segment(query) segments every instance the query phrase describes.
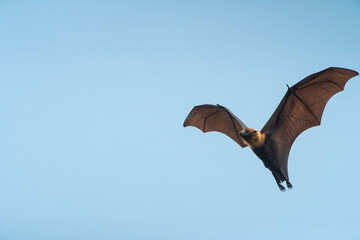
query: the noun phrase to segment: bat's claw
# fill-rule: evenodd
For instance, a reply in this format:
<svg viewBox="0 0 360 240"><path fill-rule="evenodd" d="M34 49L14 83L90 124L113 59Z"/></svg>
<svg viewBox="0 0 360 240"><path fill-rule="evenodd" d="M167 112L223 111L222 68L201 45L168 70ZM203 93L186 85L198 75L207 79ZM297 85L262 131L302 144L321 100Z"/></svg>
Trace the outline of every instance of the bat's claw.
<svg viewBox="0 0 360 240"><path fill-rule="evenodd" d="M287 187L288 189L292 189L293 186L292 185L290 182L287 182Z"/></svg>
<svg viewBox="0 0 360 240"><path fill-rule="evenodd" d="M285 192L286 191L285 187L280 184L278 184L280 191Z"/></svg>

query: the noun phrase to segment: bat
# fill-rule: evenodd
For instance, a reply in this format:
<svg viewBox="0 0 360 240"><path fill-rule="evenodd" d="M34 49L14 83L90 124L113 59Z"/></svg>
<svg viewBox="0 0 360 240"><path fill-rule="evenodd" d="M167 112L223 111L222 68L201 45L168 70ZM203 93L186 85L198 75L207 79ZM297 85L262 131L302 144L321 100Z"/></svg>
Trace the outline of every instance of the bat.
<svg viewBox="0 0 360 240"><path fill-rule="evenodd" d="M309 128L320 125L322 116L325 106L330 98L337 93L344 90L345 85L349 79L358 75L358 72L348 69L334 67L330 67L322 71L312 74L291 87L287 85L288 89L285 95L276 109L264 127L259 131L249 128L228 109L224 106L207 104L195 106L184 121L183 127L193 126L198 128L205 133L212 131L216 131L225 134L236 142L243 148L249 146L252 150L262 161L265 167L269 169L274 177L279 188L282 192L286 190L282 183L285 182L288 189L292 189L292 185L289 180L288 169L288 159L290 150L293 143L299 134Z"/></svg>

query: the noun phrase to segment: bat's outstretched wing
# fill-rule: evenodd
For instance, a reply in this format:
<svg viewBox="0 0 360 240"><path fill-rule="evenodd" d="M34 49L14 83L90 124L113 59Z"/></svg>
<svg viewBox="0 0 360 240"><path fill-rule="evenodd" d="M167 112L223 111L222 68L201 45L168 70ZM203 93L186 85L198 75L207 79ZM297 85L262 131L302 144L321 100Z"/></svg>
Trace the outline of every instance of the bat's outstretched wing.
<svg viewBox="0 0 360 240"><path fill-rule="evenodd" d="M326 104L331 97L337 93L343 90L345 85L350 78L358 75L357 71L341 68L331 67L307 77L290 88L271 117L260 132L270 133L270 140L276 148L278 164L288 178L287 167L287 161L291 146L299 134L309 128L320 125L323 112Z"/></svg>
<svg viewBox="0 0 360 240"><path fill-rule="evenodd" d="M189 126L193 126L198 128L205 133L211 131L216 131L225 134L239 144L243 148L247 146L239 135L238 133L247 126L240 120L229 110L223 106L217 105L204 104L204 105L195 106L189 114L186 119L184 123L184 127Z"/></svg>

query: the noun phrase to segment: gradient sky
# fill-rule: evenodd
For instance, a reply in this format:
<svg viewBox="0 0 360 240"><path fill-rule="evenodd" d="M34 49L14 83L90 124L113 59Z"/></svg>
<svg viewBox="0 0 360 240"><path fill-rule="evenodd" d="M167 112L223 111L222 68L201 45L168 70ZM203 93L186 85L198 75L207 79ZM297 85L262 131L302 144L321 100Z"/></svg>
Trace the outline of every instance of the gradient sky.
<svg viewBox="0 0 360 240"><path fill-rule="evenodd" d="M183 121L194 105L208 103L225 105L249 127L261 130L287 90L286 84L292 85L311 74L332 66L343 67L360 71L360 2L356 0L331 1L74 1L1 1L0 8L0 240L83 239L229 240L236 239L258 240L313 239L360 239L360 168L358 124L360 120L360 77L350 79L344 90L330 100L324 112L322 126L308 130L297 138L290 153L289 173L294 189L281 193L271 174L249 148L243 149L224 135L217 133L204 134L196 128L182 128Z"/></svg>

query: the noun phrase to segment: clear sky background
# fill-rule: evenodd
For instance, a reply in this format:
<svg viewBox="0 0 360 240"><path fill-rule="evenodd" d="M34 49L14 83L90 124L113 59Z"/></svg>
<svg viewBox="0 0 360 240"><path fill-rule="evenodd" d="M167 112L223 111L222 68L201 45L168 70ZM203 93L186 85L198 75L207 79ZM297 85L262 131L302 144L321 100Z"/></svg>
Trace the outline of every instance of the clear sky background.
<svg viewBox="0 0 360 240"><path fill-rule="evenodd" d="M194 105L208 103L225 105L249 127L261 130L287 90L286 84L292 85L311 74L332 66L360 70L360 4L359 0L327 1L20 1L3 1L0 6L0 239L8 240L29 239L154 239L159 240L282 239L360 239L360 166L358 125L360 120L360 77L350 79L344 90L330 100L324 112L322 126L308 130L297 138L290 153L289 172L294 189L281 193L271 174L249 148L243 149L226 136L218 133L203 133L194 127L183 128L182 123Z"/></svg>

